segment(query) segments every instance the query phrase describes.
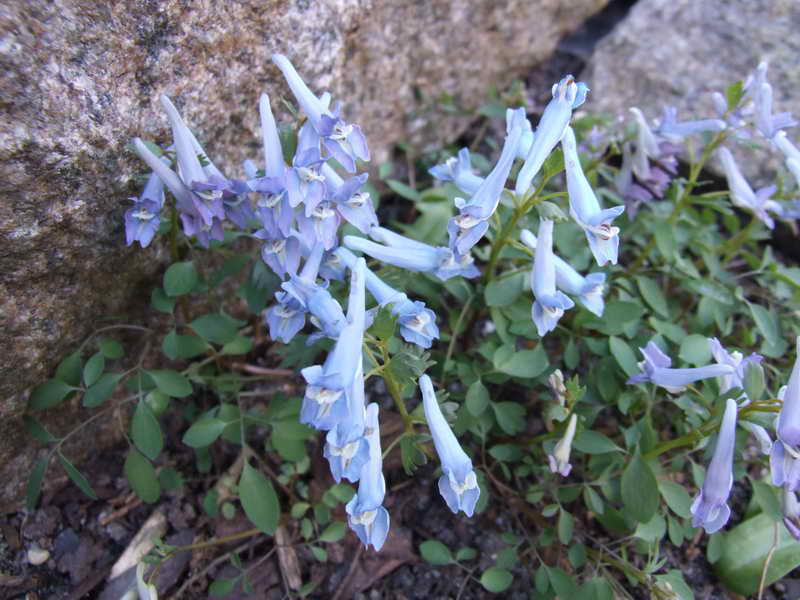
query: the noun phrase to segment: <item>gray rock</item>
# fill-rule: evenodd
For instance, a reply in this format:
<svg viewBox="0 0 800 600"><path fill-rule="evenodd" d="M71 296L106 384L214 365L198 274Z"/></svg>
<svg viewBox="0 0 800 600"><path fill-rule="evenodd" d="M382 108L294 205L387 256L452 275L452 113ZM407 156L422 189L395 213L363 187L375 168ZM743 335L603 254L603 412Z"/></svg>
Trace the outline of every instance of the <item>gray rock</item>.
<svg viewBox="0 0 800 600"><path fill-rule="evenodd" d="M641 107L648 120L659 116L664 105L677 105L680 120L715 117L710 98L711 91L724 91L728 85L746 78L763 59L769 62L769 78L774 90L775 112L790 111L800 116L800 69L797 62L800 40L796 34L800 25L800 10L795 0L639 0L613 32L599 43L582 76L592 90L586 109L627 116L627 109L632 106ZM769 170L779 163L769 159L772 153L764 151L753 160L752 150L748 150L750 159L739 164L749 176L770 177ZM800 130L789 130L791 139L800 140Z"/></svg>
<svg viewBox="0 0 800 600"><path fill-rule="evenodd" d="M468 109L481 103L492 86L502 87L549 57L559 38L601 7L607 0L547 0L394 2L375 0L197 2L141 0L107 4L76 0L12 2L0 19L0 188L3 196L0 209L0 343L4 350L0 380L0 505L18 496L20 477L29 471L32 459L17 420L25 404L17 394L51 374L55 364L106 316L129 316L146 302L146 279L155 275L163 263L163 251L125 247L122 220L127 198L141 190L133 178L144 166L125 148L133 135L163 143L169 139L166 121L156 102L159 93L169 93L218 165L236 176L245 157L258 158L257 98L265 89L275 97L289 94L268 58L275 50L287 53L314 90L329 89L367 133L377 165L398 139L424 144L450 138L465 126L465 118L436 111L434 100L447 91Z"/></svg>

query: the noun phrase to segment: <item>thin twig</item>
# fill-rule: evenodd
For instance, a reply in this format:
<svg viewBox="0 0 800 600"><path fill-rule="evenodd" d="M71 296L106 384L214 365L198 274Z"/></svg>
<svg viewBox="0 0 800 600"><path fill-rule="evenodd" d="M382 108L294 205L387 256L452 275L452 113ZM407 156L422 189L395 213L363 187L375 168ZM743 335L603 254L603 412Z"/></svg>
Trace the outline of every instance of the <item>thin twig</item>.
<svg viewBox="0 0 800 600"><path fill-rule="evenodd" d="M357 551L350 565L348 572L335 593L331 600L338 600L345 590L353 576L356 568L358 564L364 548L363 545L359 544Z"/></svg>
<svg viewBox="0 0 800 600"><path fill-rule="evenodd" d="M295 372L289 369L275 369L262 367L245 363L231 363L230 368L254 374L263 375L267 375L279 377L287 377L296 376Z"/></svg>
<svg viewBox="0 0 800 600"><path fill-rule="evenodd" d="M172 597L175 600L181 597L194 582L203 577L219 565L228 560L231 553L239 553L251 546L260 541L259 538L248 540L248 541L231 551L220 556L215 559L205 567L192 576L185 582L181 586ZM276 551L274 547L267 553L267 557Z"/></svg>

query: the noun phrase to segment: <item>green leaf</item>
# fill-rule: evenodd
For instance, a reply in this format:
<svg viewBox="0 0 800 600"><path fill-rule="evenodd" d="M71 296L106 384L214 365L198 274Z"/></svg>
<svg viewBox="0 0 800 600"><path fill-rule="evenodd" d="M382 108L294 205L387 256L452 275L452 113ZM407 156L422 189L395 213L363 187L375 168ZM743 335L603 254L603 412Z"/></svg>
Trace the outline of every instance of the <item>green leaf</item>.
<svg viewBox="0 0 800 600"><path fill-rule="evenodd" d="M452 563L454 559L449 548L444 544L437 540L428 540L421 543L419 547L420 552L424 560L433 565L447 565Z"/></svg>
<svg viewBox="0 0 800 600"><path fill-rule="evenodd" d="M456 561L463 561L472 560L476 558L478 554L474 548L469 547L465 547L458 550L456 554Z"/></svg>
<svg viewBox="0 0 800 600"><path fill-rule="evenodd" d="M690 508L693 501L683 486L668 480L658 479L658 488L668 507L677 515L684 518L691 518L691 513Z"/></svg>
<svg viewBox="0 0 800 600"><path fill-rule="evenodd" d="M147 503L154 503L159 499L161 492L161 487L155 470L151 462L135 449L135 448L131 448L125 461L124 470L126 476L133 490L140 499Z"/></svg>
<svg viewBox="0 0 800 600"><path fill-rule="evenodd" d="M602 499L598 493L590 486L585 486L583 492L585 505L591 510L599 515L603 515L605 507Z"/></svg>
<svg viewBox="0 0 800 600"><path fill-rule="evenodd" d="M93 500L98 499L85 476L67 459L58 451L58 457L62 466L71 480L80 488L82 492Z"/></svg>
<svg viewBox="0 0 800 600"><path fill-rule="evenodd" d="M184 485L184 481L183 477L179 471L172 467L164 467L159 471L158 476L159 482L163 490L168 491L178 489Z"/></svg>
<svg viewBox="0 0 800 600"><path fill-rule="evenodd" d="M482 383L480 379L478 379L469 387L466 396L466 407L470 414L477 417L481 415L489 405L490 400L488 390Z"/></svg>
<svg viewBox="0 0 800 600"><path fill-rule="evenodd" d="M684 580L681 571L675 569L671 569L665 574L655 576L656 581L671 594L677 600L694 600L694 594ZM669 584L667 587L662 584Z"/></svg>
<svg viewBox="0 0 800 600"><path fill-rule="evenodd" d="M195 320L188 326L207 341L219 344L226 344L234 339L237 336L238 328L235 321L229 317L225 315L217 313L212 313L200 317Z"/></svg>
<svg viewBox="0 0 800 600"><path fill-rule="evenodd" d="M744 94L744 85L742 81L738 81L735 83L727 86L725 93L728 110L733 110L737 108Z"/></svg>
<svg viewBox="0 0 800 600"><path fill-rule="evenodd" d="M166 294L171 297L179 296L189 293L197 284L199 280L199 275L192 261L173 263L166 271L163 278L163 287Z"/></svg>
<svg viewBox="0 0 800 600"><path fill-rule="evenodd" d="M623 473L621 484L621 489L623 504L632 517L643 524L649 522L655 514L659 504L658 483L652 470L637 452L632 459Z"/></svg>
<svg viewBox="0 0 800 600"><path fill-rule="evenodd" d="M107 400L113 393L122 376L121 374L111 373L106 373L100 377L98 381L86 391L82 399L83 406L90 408L98 406Z"/></svg>
<svg viewBox="0 0 800 600"><path fill-rule="evenodd" d="M239 579L238 577L230 579L223 578L214 580L209 587L208 591L211 596L221 597L228 596L233 590L235 585Z"/></svg>
<svg viewBox="0 0 800 600"><path fill-rule="evenodd" d="M370 328L370 332L378 339L384 341L388 341L394 334L396 327L397 317L392 314L392 310L390 305L385 305L380 308Z"/></svg>
<svg viewBox="0 0 800 600"><path fill-rule="evenodd" d="M228 424L227 422L214 418L203 418L194 423L186 432L182 439L183 443L194 448L206 447L215 441L222 433Z"/></svg>
<svg viewBox="0 0 800 600"><path fill-rule="evenodd" d="M508 589L513 581L513 576L509 571L495 567L491 567L483 572L480 581L483 587L488 591L494 593L499 593Z"/></svg>
<svg viewBox="0 0 800 600"><path fill-rule="evenodd" d="M515 435L524 429L526 425L525 414L525 409L522 405L512 402L500 402L498 403L493 403L492 406L498 424L503 431L509 435Z"/></svg>
<svg viewBox="0 0 800 600"><path fill-rule="evenodd" d="M602 433L590 430L582 430L573 443L573 447L579 451L589 454L603 454L623 450L609 438Z"/></svg>
<svg viewBox="0 0 800 600"><path fill-rule="evenodd" d="M33 389L28 404L29 410L40 410L50 408L59 404L73 391L72 387L63 381L56 379L52 379Z"/></svg>
<svg viewBox="0 0 800 600"><path fill-rule="evenodd" d="M562 508L560 511L557 527L558 537L562 544L567 545L572 539L574 528L574 519L571 514Z"/></svg>
<svg viewBox="0 0 800 600"><path fill-rule="evenodd" d="M41 492L41 487L49 462L49 454L48 457L39 459L35 464L28 479L26 490L26 508L31 511L35 509Z"/></svg>
<svg viewBox="0 0 800 600"><path fill-rule="evenodd" d="M169 314L173 312L175 305L175 299L167 296L162 288L154 288L151 294L151 305L157 310Z"/></svg>
<svg viewBox="0 0 800 600"><path fill-rule="evenodd" d="M97 341L99 349L106 358L114 360L114 359L118 359L124 356L124 348L118 341L110 338L98 338Z"/></svg>
<svg viewBox="0 0 800 600"><path fill-rule="evenodd" d="M707 337L697 334L691 334L684 339L681 344L679 353L679 357L683 360L691 364L698 365L703 365L708 363L711 358L711 353Z"/></svg>
<svg viewBox="0 0 800 600"><path fill-rule="evenodd" d="M232 341L225 344L221 350L221 355L244 355L250 352L253 346L253 339L251 338L237 335Z"/></svg>
<svg viewBox="0 0 800 600"><path fill-rule="evenodd" d="M667 526L665 518L660 514L656 513L647 523L639 523L633 535L650 543L655 543L662 539L666 532Z"/></svg>
<svg viewBox="0 0 800 600"><path fill-rule="evenodd" d="M192 393L192 386L188 379L176 371L172 370L146 370L145 372L152 378L158 390L169 396L180 398L188 396Z"/></svg>
<svg viewBox="0 0 800 600"><path fill-rule="evenodd" d="M634 352L627 343L620 338L615 336L609 336L609 345L611 353L626 375L632 376L640 371L637 362L636 356Z"/></svg>
<svg viewBox="0 0 800 600"><path fill-rule="evenodd" d="M274 534L277 528L280 515L280 505L275 491L271 483L258 471L246 462L239 483L239 490L240 500L248 519L262 531L270 535Z"/></svg>
<svg viewBox="0 0 800 600"><path fill-rule="evenodd" d="M575 600L614 600L614 596L613 589L607 580L601 577L595 577L582 585Z"/></svg>
<svg viewBox="0 0 800 600"><path fill-rule="evenodd" d="M541 374L547 369L549 362L547 355L542 345L541 343L533 350L523 350L519 351L512 345L504 345L497 349L493 356L493 362L495 369L501 372L515 377L524 378L534 378Z"/></svg>
<svg viewBox="0 0 800 600"><path fill-rule="evenodd" d="M484 293L486 304L489 306L496 307L511 306L524 290L525 282L525 273L517 273L508 277L506 277L492 280L487 286Z"/></svg>
<svg viewBox="0 0 800 600"><path fill-rule="evenodd" d="M58 440L57 438L50 433L37 419L29 415L23 415L23 421L26 431L43 443L50 443Z"/></svg>
<svg viewBox="0 0 800 600"><path fill-rule="evenodd" d="M781 521L783 518L783 513L781 509L781 501L778 495L777 489L773 486L769 485L766 481L753 480L752 483L755 498L763 512L765 514L775 521Z"/></svg>
<svg viewBox="0 0 800 600"><path fill-rule="evenodd" d="M105 368L105 356L100 352L93 355L86 363L83 370L83 381L87 387L91 386L96 383Z"/></svg>
<svg viewBox="0 0 800 600"><path fill-rule="evenodd" d="M320 547L316 546L309 546L310 549L315 559L320 562L326 562L328 554L326 550Z"/></svg>
<svg viewBox="0 0 800 600"><path fill-rule="evenodd" d="M182 335L173 330L165 336L161 347L164 354L172 360L185 359L189 359L204 354L209 348L208 344L200 337L196 335Z"/></svg>
<svg viewBox="0 0 800 600"><path fill-rule="evenodd" d="M777 315L769 311L762 306L755 304L749 303L748 307L759 331L763 337L766 344L762 351L770 357L780 357L783 353L786 346L785 341L781 338L780 327Z"/></svg>
<svg viewBox="0 0 800 600"><path fill-rule="evenodd" d="M668 318L669 316L668 304L660 286L654 280L644 276L636 276L637 285L643 298L652 309L663 317Z"/></svg>
<svg viewBox="0 0 800 600"><path fill-rule="evenodd" d="M80 385L82 373L82 362L80 352L76 351L63 359L57 367L54 379L60 380L70 385L75 387Z"/></svg>
<svg viewBox="0 0 800 600"><path fill-rule="evenodd" d="M674 262L677 250L674 232L674 226L664 221L658 221L654 228L654 236L656 241L656 245L659 251L669 264Z"/></svg>
<svg viewBox="0 0 800 600"><path fill-rule="evenodd" d="M398 195L409 200L416 202L420 201L422 198L419 192L413 188L399 181L392 179L385 180L388 187Z"/></svg>
<svg viewBox="0 0 800 600"><path fill-rule="evenodd" d="M340 541L344 536L346 532L346 527L344 522L339 521L335 521L327 526L323 532L320 535L318 539L321 542L332 543Z"/></svg>
<svg viewBox="0 0 800 600"><path fill-rule="evenodd" d="M131 428L131 435L134 442L137 447L145 456L151 460L155 460L161 452L164 444L163 437L159 422L155 416L149 405L145 400L141 400L137 405L132 421Z"/></svg>

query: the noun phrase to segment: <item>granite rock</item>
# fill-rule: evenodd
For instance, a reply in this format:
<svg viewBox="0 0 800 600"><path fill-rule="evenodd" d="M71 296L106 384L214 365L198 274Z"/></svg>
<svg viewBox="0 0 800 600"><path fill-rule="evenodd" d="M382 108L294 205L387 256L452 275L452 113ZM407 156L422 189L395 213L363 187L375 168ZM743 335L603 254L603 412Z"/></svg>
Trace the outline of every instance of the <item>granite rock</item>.
<svg viewBox="0 0 800 600"><path fill-rule="evenodd" d="M549 57L559 39L604 5L607 0L546 0L390 2L386 0L289 0L222 2L174 0L146 0L100 3L83 0L13 2L0 11L0 108L0 341L6 353L0 367L0 505L16 497L33 457L18 426L25 401L22 391L46 378L60 359L108 316L129 317L147 303L147 282L163 266L163 251L125 247L122 220L127 198L140 191L134 176L144 169L126 147L133 135L163 143L168 140L167 123L157 104L157 94L167 93L174 99L214 160L229 173L238 175L243 158L258 156L257 98L265 89L274 96L289 95L268 57L277 50L290 56L314 90L330 90L367 134L377 165L395 141L408 140L423 144L450 138L465 126L464 118L436 111L432 100L447 92L466 108L480 104L491 86L503 87Z"/></svg>
<svg viewBox="0 0 800 600"><path fill-rule="evenodd" d="M648 119L659 117L665 104L677 106L680 120L715 117L710 98L710 92L723 91L728 85L746 78L763 59L769 62L769 78L774 90L775 112L788 111L800 117L800 66L796 58L800 50L800 39L796 33L800 27L800 11L795 0L639 0L611 34L600 41L581 76L593 90L589 110L627 116L627 109L632 106L640 107ZM771 170L780 163L761 138L756 140L766 148L753 159L752 149L742 150L738 155L750 157L739 164L748 175L764 181L772 177ZM800 143L800 129L789 130L790 137Z"/></svg>

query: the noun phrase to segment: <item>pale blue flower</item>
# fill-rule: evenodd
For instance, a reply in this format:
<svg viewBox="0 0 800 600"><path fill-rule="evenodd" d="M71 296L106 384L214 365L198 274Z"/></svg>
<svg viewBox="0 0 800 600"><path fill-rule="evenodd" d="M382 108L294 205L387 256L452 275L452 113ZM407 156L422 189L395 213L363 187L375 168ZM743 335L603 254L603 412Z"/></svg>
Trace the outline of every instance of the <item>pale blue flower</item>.
<svg viewBox="0 0 800 600"><path fill-rule="evenodd" d="M430 272L443 281L459 275L469 278L480 275L469 254L462 256L457 259L455 254L448 248L431 246L400 235L381 227L373 227L370 232L371 237L387 245L380 244L355 236L345 236L343 242L349 248L363 252L376 259L411 271Z"/></svg>
<svg viewBox="0 0 800 600"><path fill-rule="evenodd" d="M410 300L405 293L398 291L387 284L369 269L366 269L366 287L381 306L391 305L393 314L397 316L397 322L401 335L407 342L416 344L424 348L430 348L433 340L439 338L439 330L436 324L436 315L421 302ZM346 248L340 247L335 251L345 265L351 268L355 265L357 258Z"/></svg>
<svg viewBox="0 0 800 600"><path fill-rule="evenodd" d="M517 145L516 152L516 158L524 160L530 152L534 137L531 124L527 117L526 111L524 107L519 107L515 109L509 108L506 109L506 133L508 137L515 128L521 129L522 133Z"/></svg>
<svg viewBox="0 0 800 600"><path fill-rule="evenodd" d="M164 184L156 172L150 175L143 191L139 198L131 198L135 204L125 212L126 245L132 245L136 240L142 248L146 248L151 242L158 230L160 223L160 213L164 200Z"/></svg>
<svg viewBox="0 0 800 600"><path fill-rule="evenodd" d="M321 173L321 168L324 163L319 150L319 141L310 123L306 123L300 130L298 137L298 143L293 162L293 167L287 170L286 183L291 206L295 207L303 203L305 214L309 215L319 203L326 199L325 177Z"/></svg>
<svg viewBox="0 0 800 600"><path fill-rule="evenodd" d="M382 458L377 404L371 402L366 411L366 435L369 447L369 459L362 469L359 481L358 493L347 503L345 508L348 515L348 524L367 548L371 544L376 551L380 550L384 543L389 529L389 514L382 505L385 496L386 486L382 470Z"/></svg>
<svg viewBox="0 0 800 600"><path fill-rule="evenodd" d="M363 334L365 323L365 262L360 258L355 267L351 272L350 291L348 307L347 323L336 340L336 344L323 365L315 365L302 369L301 373L308 384L301 408L300 422L324 430L329 430L348 419L350 403L348 399L362 359Z"/></svg>
<svg viewBox="0 0 800 600"><path fill-rule="evenodd" d="M451 218L448 224L449 246L454 253L460 256L466 255L485 233L488 228L488 220L495 212L505 187L505 183L516 156L516 151L522 132L522 127L517 127L506 137L500 158L495 166L476 191L467 201L461 198L455 198L455 206L460 211L459 215Z"/></svg>
<svg viewBox="0 0 800 600"><path fill-rule="evenodd" d="M321 171L323 175L333 204L341 216L363 233L368 234L371 228L378 226L378 219L369 193L361 189L367 181L369 175L365 173L343 180L329 164L324 164Z"/></svg>
<svg viewBox="0 0 800 600"><path fill-rule="evenodd" d="M337 246L337 232L342 219L330 201L324 200L316 205L310 212L300 211L296 216L299 230L305 244L311 246L317 241L321 242L327 251Z"/></svg>
<svg viewBox="0 0 800 600"><path fill-rule="evenodd" d="M800 185L800 150L793 144L788 139L784 131L778 131L772 140L778 148L783 152L786 160L786 165L795 178L798 185Z"/></svg>
<svg viewBox="0 0 800 600"><path fill-rule="evenodd" d="M469 148L462 148L458 153L457 157L452 157L443 163L435 166L429 169L429 173L434 177L442 181L451 181L460 189L464 192L471 195L475 193L485 179L472 172Z"/></svg>
<svg viewBox="0 0 800 600"><path fill-rule="evenodd" d="M329 463L332 475L337 483L343 478L355 483L361 477L362 467L369 461L370 453L365 424L365 399L363 365L360 365L348 395L348 418L343 422L338 424L327 433L325 446L323 454Z"/></svg>
<svg viewBox="0 0 800 600"><path fill-rule="evenodd" d="M273 271L279 277L283 279L296 273L299 266L301 256L300 243L296 237L292 236L287 238L279 237L271 237L269 233L265 230L260 230L253 233L254 237L264 240L264 244L261 250L262 259Z"/></svg>
<svg viewBox="0 0 800 600"><path fill-rule="evenodd" d="M271 339L280 341L287 344L305 327L306 315L306 309L293 297L284 291L275 293L276 303L264 312L264 320L269 330L269 335Z"/></svg>
<svg viewBox="0 0 800 600"><path fill-rule="evenodd" d="M672 106L663 108L663 115L656 131L657 134L663 137L672 143L677 144L681 143L685 137L709 131L721 131L727 128L725 121L718 119L709 119L679 122L677 120L677 108Z"/></svg>
<svg viewBox="0 0 800 600"><path fill-rule="evenodd" d="M521 196L527 192L534 178L541 168L548 156L562 138L571 118L573 110L581 105L585 100L589 88L583 83L576 83L572 75L567 75L559 83L554 85L552 91L553 98L546 107L539 123L529 152L517 177L515 191L517 195Z"/></svg>
<svg viewBox="0 0 800 600"><path fill-rule="evenodd" d="M797 490L800 486L800 335L797 339L797 354L793 368L786 386L780 390L779 397L782 401L782 406L777 421L777 439L773 445L771 460L773 479L774 485L784 485L791 491Z"/></svg>
<svg viewBox="0 0 800 600"><path fill-rule="evenodd" d="M624 212L624 206L617 206L603 210L582 169L578 155L575 137L571 128L567 126L561 141L563 147L571 217L584 231L591 250L599 266L603 266L608 262L617 265L619 242L619 228L611 225L614 219Z"/></svg>
<svg viewBox="0 0 800 600"><path fill-rule="evenodd" d="M554 329L565 311L575 306L573 301L564 294L556 290L556 267L552 248L553 220L541 219L540 224L537 249L531 274L531 286L535 299L532 308L532 320L536 325L539 336L543 336Z"/></svg>
<svg viewBox="0 0 800 600"><path fill-rule="evenodd" d="M738 407L736 401L728 398L712 459L707 470L703 486L691 506L692 520L692 527L703 526L708 535L714 533L723 527L727 522L730 516L730 509L727 502L733 482L733 460L736 440L735 433Z"/></svg>
<svg viewBox="0 0 800 600"><path fill-rule="evenodd" d="M768 211L782 217L783 208L780 204L770 199L777 189L775 185L765 186L754 192L740 171L730 151L722 146L718 151L727 180L732 203L736 206L751 212L769 228L773 229L775 224Z"/></svg>
<svg viewBox="0 0 800 600"><path fill-rule="evenodd" d="M743 381L747 367L752 363L760 363L764 357L755 353L745 357L739 351L728 352L722 345L717 338L709 338L709 348L714 359L718 364L729 365L734 370L731 374L722 376L720 388L720 393L725 393L734 388L744 389L744 385Z"/></svg>
<svg viewBox="0 0 800 600"><path fill-rule="evenodd" d="M571 265L554 253L553 258L555 268L556 286L563 291L578 297L579 301L590 311L596 315L602 317L604 310L604 294L606 275L602 273L592 273L585 276L580 275ZM531 249L536 250L537 240L533 233L526 229L521 231L520 238L523 243Z"/></svg>
<svg viewBox="0 0 800 600"><path fill-rule="evenodd" d="M652 340L645 348L639 348L645 360L640 362L639 366L642 372L631 377L626 383L635 384L649 382L664 388L671 392L679 391L688 384L707 378L731 376L735 374L735 368L727 364L714 364L696 368L671 368L671 359L661 351Z"/></svg>
<svg viewBox="0 0 800 600"><path fill-rule="evenodd" d="M787 112L780 113L773 115L773 93L771 85L765 82L757 86L754 91L754 100L755 123L756 127L766 138L771 140L778 131L797 125L797 121L793 119L791 113Z"/></svg>
<svg viewBox="0 0 800 600"><path fill-rule="evenodd" d="M436 450L442 465L443 474L438 481L439 490L451 511L455 513L462 509L468 517L472 516L481 491L470 459L461 447L441 411L430 378L425 374L418 379L422 395L425 415Z"/></svg>
<svg viewBox="0 0 800 600"><path fill-rule="evenodd" d="M281 71L299 104L308 117L316 133L320 137L328 152L349 172L355 172L355 162L357 158L368 162L370 157L365 138L359 126L347 123L340 118L338 109L332 111L328 109L327 103L314 95L299 75L291 63L284 55L274 54L271 59Z"/></svg>
<svg viewBox="0 0 800 600"><path fill-rule="evenodd" d="M576 431L577 415L572 412L563 436L556 444L552 455L548 455L549 468L552 473L559 473L562 477L567 477L571 471L572 467L569 461L573 439Z"/></svg>

